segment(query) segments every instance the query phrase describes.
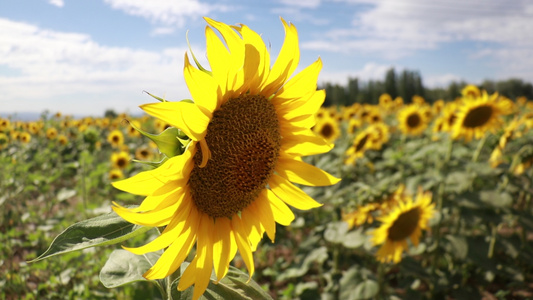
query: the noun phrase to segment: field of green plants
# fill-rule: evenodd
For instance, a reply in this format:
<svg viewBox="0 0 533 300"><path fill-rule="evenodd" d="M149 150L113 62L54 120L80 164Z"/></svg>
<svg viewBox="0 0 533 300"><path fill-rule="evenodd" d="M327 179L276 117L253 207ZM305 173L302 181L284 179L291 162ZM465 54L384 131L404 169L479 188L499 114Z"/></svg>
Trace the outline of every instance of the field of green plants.
<svg viewBox="0 0 533 300"><path fill-rule="evenodd" d="M533 295L533 101L523 98L511 99L495 94L489 96L469 85L461 97L428 103L421 97L405 100L382 95L376 105L357 103L351 106L322 108L317 115L316 132L336 145L329 153L304 158L310 163L342 179L337 185L325 187L301 187L305 192L324 206L306 211L293 210L297 219L288 227L277 225L275 244L265 237L254 253L256 273L248 284L244 261L237 255L227 281L210 285L204 296L213 297L229 292L254 293L263 298L288 299L532 299ZM138 205L144 197L125 193L113 188L111 182L153 168L145 161L159 161L162 157L155 144L135 130L132 125L154 134L164 131L168 125L152 118L109 114L105 117L76 119L56 113L43 113L39 120L22 122L12 117L0 119L0 202L3 212L0 218L0 299L161 299L162 281L149 282L142 278L150 260L117 276L121 266L106 264L110 256L123 254L120 245L138 246L160 234L156 229L146 230L127 240L73 251L78 240L70 241L69 251L49 250L50 257L30 262L46 252L56 236L75 223L110 213L113 201L126 205ZM419 211L427 214L427 220L420 214L413 217L398 205L398 199L418 200L425 197L431 202ZM191 293L182 293L182 298L189 298Z"/></svg>

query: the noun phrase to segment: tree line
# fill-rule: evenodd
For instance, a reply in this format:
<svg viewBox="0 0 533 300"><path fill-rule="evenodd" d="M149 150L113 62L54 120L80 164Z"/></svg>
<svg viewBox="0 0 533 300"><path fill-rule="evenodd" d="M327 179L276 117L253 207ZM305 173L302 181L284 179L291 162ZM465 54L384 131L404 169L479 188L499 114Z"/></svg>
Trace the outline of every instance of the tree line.
<svg viewBox="0 0 533 300"><path fill-rule="evenodd" d="M386 72L384 80L371 80L363 82L356 78L348 78L348 85L343 85L326 83L318 87L326 90L326 98L323 106L330 106L334 105L349 106L355 103L362 103L377 104L381 94L388 93L393 99L397 97L402 97L405 103L410 103L413 96L416 95L424 97L427 102L432 103L439 99L452 100L461 95L461 91L468 83L463 81L459 82L452 82L445 88L428 88L424 87L422 77L418 71L404 70L398 74L393 67ZM498 92L502 95L514 100L518 97L523 96L531 100L533 99L533 85L520 79L513 78L499 81L489 80L483 81L478 87L485 90L490 93Z"/></svg>

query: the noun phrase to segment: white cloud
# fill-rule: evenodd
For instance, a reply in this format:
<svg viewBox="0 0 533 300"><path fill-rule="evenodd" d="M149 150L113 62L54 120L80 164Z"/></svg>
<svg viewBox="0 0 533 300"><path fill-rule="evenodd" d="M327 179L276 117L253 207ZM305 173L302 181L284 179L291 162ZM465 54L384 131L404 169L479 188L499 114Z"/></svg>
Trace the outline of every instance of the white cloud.
<svg viewBox="0 0 533 300"><path fill-rule="evenodd" d="M148 1L144 0L104 0L104 2L111 6L113 9L122 10L127 14L144 18L154 23L169 26L183 27L189 19L196 19L202 16L208 15L215 11L225 11L229 9L226 6L203 3L197 0L152 0Z"/></svg>
<svg viewBox="0 0 533 300"><path fill-rule="evenodd" d="M350 27L333 29L326 33L327 39L314 41L307 43L306 47L339 52L344 51L378 52L390 58L395 58L412 54L417 50L434 49L445 43L457 41L470 41L489 42L512 47L517 46L524 46L533 47L533 3L524 0L511 2L499 0L481 1L464 1L459 5L442 0L431 1L419 0L383 0L379 1L357 0L337 0L336 2L371 5L370 9L360 9L356 11ZM325 43L335 44L336 47L330 46L326 48Z"/></svg>
<svg viewBox="0 0 533 300"><path fill-rule="evenodd" d="M423 83L426 88L444 88L448 87L450 83L454 82L458 82L465 81L464 79L457 75L449 73L442 75L424 75L423 78L424 82Z"/></svg>
<svg viewBox="0 0 533 300"><path fill-rule="evenodd" d="M298 1L290 0L280 0L280 3L284 4L284 5L297 7L304 8L308 8L312 9L316 8L321 5L321 0L302 0Z"/></svg>
<svg viewBox="0 0 533 300"><path fill-rule="evenodd" d="M64 5L64 1L62 0L49 0L48 2L52 5L59 7L63 7Z"/></svg>
<svg viewBox="0 0 533 300"><path fill-rule="evenodd" d="M348 78L357 78L361 81L376 80L382 81L385 77L386 72L390 69L394 68L396 72L400 72L405 68L388 64L381 64L370 62L364 65L362 69L358 70L350 71L335 71L324 69L320 74L319 79L319 83L330 83L344 85L347 83Z"/></svg>
<svg viewBox="0 0 533 300"><path fill-rule="evenodd" d="M150 35L153 36L157 36L173 34L176 30L175 28L171 27L158 27L154 29L153 29Z"/></svg>
<svg viewBox="0 0 533 300"><path fill-rule="evenodd" d="M142 89L158 95L166 94L167 99L176 100L190 97L182 77L183 57L186 49L174 48L163 49L159 52L140 50L122 47L110 47L101 45L92 40L90 36L76 33L66 33L41 29L33 25L0 18L0 67L4 70L0 76L0 85L2 89L0 96L0 111L17 111L26 110L41 111L46 108L54 110L62 110L66 113L75 110L88 113L100 113L106 107L113 107L120 111L126 110L139 111L136 106L146 102L152 102L151 98L141 94Z"/></svg>

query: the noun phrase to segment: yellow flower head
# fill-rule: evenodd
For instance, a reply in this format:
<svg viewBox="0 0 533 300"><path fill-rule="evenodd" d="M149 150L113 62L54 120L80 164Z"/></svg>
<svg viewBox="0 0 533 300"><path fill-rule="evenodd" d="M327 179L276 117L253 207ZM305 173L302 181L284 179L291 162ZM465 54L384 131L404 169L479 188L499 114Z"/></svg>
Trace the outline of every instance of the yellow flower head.
<svg viewBox="0 0 533 300"><path fill-rule="evenodd" d="M11 124L9 120L7 119L0 118L0 132L9 130L11 126Z"/></svg>
<svg viewBox="0 0 533 300"><path fill-rule="evenodd" d="M457 118L453 125L453 129L452 138L457 139L463 137L467 143L474 138L478 139L484 136L488 131L493 132L500 128L503 123L501 116L507 114L509 109L505 102L499 102L497 93L489 97L487 93L484 91L482 96L466 102L458 109Z"/></svg>
<svg viewBox="0 0 533 300"><path fill-rule="evenodd" d="M427 127L428 123L426 116L420 106L416 104L410 104L412 105L405 106L398 112L397 116L399 125L399 129L405 134L414 136L422 134Z"/></svg>
<svg viewBox="0 0 533 300"><path fill-rule="evenodd" d="M417 246L423 229L427 229L429 220L433 216L435 204L431 204L431 193L420 190L417 195L416 203L412 198L407 196L397 204L397 206L388 213L378 218L382 225L372 232L372 241L374 245L382 245L377 253L377 260L383 262L392 262L397 263L401 261L401 254L408 248L407 239L409 238L414 245Z"/></svg>
<svg viewBox="0 0 533 300"><path fill-rule="evenodd" d="M153 156L153 150L150 148L146 146L141 146L140 148L139 146L135 152L135 155L136 159L140 160L147 161L151 160Z"/></svg>
<svg viewBox="0 0 533 300"><path fill-rule="evenodd" d="M178 290L184 290L194 284L193 298L198 299L208 286L213 268L219 281L228 273L229 264L238 250L251 276L254 272L253 253L265 232L274 241L276 224L289 225L295 217L288 205L305 210L321 205L290 182L312 186L323 186L337 183L338 179L323 171L302 161L300 157L329 151L333 147L310 129L315 125L315 114L324 101L325 92L317 89L317 78L323 62L319 59L292 77L299 61L298 35L295 26L282 21L286 33L284 43L277 59L271 67L270 52L259 35L245 25L231 26L206 18L208 25L205 31L210 72L197 64L198 69L189 62L189 55L185 55L184 77L194 101L164 102L141 105L145 112L182 131L190 140L182 154L171 157L158 168L140 173L130 178L112 183L116 188L146 197L139 207L131 209L114 204L113 210L129 222L146 226L166 227L160 236L145 246L127 249L136 255L166 249L158 261L143 276L151 280L165 278L176 270L196 244L194 258L182 275L178 285Z"/></svg>
<svg viewBox="0 0 533 300"><path fill-rule="evenodd" d="M53 127L49 127L51 128L48 128L46 132L46 137L51 140L52 140L56 138L58 134L57 129Z"/></svg>
<svg viewBox="0 0 533 300"><path fill-rule="evenodd" d="M62 134L58 136L58 142L62 145L66 145L68 142L68 138L63 134Z"/></svg>
<svg viewBox="0 0 533 300"><path fill-rule="evenodd" d="M21 132L18 137L20 141L24 144L28 144L31 140L31 135L27 132Z"/></svg>
<svg viewBox="0 0 533 300"><path fill-rule="evenodd" d="M117 129L114 130L109 133L107 140L114 148L119 148L123 145L124 141L124 137L121 131Z"/></svg>
<svg viewBox="0 0 533 300"><path fill-rule="evenodd" d="M3 148L7 147L9 140L8 136L4 133L0 132L0 149L4 149Z"/></svg>
<svg viewBox="0 0 533 300"><path fill-rule="evenodd" d="M461 93L464 99L469 100L481 97L481 93L480 89L477 86L470 84L468 85L467 85L462 89Z"/></svg>
<svg viewBox="0 0 533 300"><path fill-rule="evenodd" d="M111 158L111 160L113 168L121 169L125 169L129 164L130 160L130 156L128 152L124 151L119 151L121 152L116 152L112 153Z"/></svg>
<svg viewBox="0 0 533 300"><path fill-rule="evenodd" d="M115 180L122 179L124 177L123 173L121 169L117 169L115 168L111 170L108 175L110 180Z"/></svg>
<svg viewBox="0 0 533 300"><path fill-rule="evenodd" d="M313 131L317 134L322 137L329 142L333 142L339 137L340 133L340 131L338 121L328 116L322 118L318 120L316 125L313 127Z"/></svg>

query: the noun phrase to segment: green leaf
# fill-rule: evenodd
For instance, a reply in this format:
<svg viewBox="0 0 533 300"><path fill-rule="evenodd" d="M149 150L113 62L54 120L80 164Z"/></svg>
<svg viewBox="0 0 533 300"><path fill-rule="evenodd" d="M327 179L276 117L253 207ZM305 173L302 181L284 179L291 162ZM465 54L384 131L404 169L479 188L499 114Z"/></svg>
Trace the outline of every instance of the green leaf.
<svg viewBox="0 0 533 300"><path fill-rule="evenodd" d="M356 287L354 291L355 296L356 294L356 299L370 299L377 295L377 294L379 290L379 286L378 284L375 280L367 279L359 283Z"/></svg>
<svg viewBox="0 0 533 300"><path fill-rule="evenodd" d="M101 271L99 277L103 285L108 288L113 288L137 281L146 281L146 279L142 276L159 258L162 252L153 252L142 255L136 255L128 251L121 249L119 249L112 252Z"/></svg>
<svg viewBox="0 0 533 300"><path fill-rule="evenodd" d="M344 247L352 249L357 248L363 245L365 242L368 236L363 233L363 228L361 227L356 230L352 231L345 235L345 237L342 243Z"/></svg>
<svg viewBox="0 0 533 300"><path fill-rule="evenodd" d="M182 139L187 139L186 135L179 129L174 127L170 127L166 129L158 135L151 134L144 131L137 127L133 123L128 121L130 125L137 131L148 138L152 140L157 146L160 152L164 154L168 157L172 157L178 155L182 153L184 148L184 143L179 140Z"/></svg>
<svg viewBox="0 0 533 300"><path fill-rule="evenodd" d="M447 248L448 252L450 252L457 258L462 260L466 258L468 254L468 243L465 237L459 236L450 235L446 235L445 237L448 241L449 242Z"/></svg>
<svg viewBox="0 0 533 300"><path fill-rule="evenodd" d="M324 232L324 237L326 241L337 244L343 243L345 239L346 234L348 230L348 223L342 221L340 222L328 223L327 228Z"/></svg>
<svg viewBox="0 0 533 300"><path fill-rule="evenodd" d="M53 256L92 247L116 244L152 229L152 227L146 227L129 223L114 212L110 213L76 223L70 226L56 237L46 251L38 257L28 262L35 262Z"/></svg>
<svg viewBox="0 0 533 300"><path fill-rule="evenodd" d="M252 300L271 299L273 298L254 281L247 282L249 276L231 265L227 274L220 282L215 283L217 279L214 271L211 275L209 284L201 299L248 299ZM194 285L184 291L178 291L177 288L181 275L172 284L172 299L177 300L187 300L192 299ZM188 262L184 262L180 268L180 272L182 275L184 271L189 264Z"/></svg>

